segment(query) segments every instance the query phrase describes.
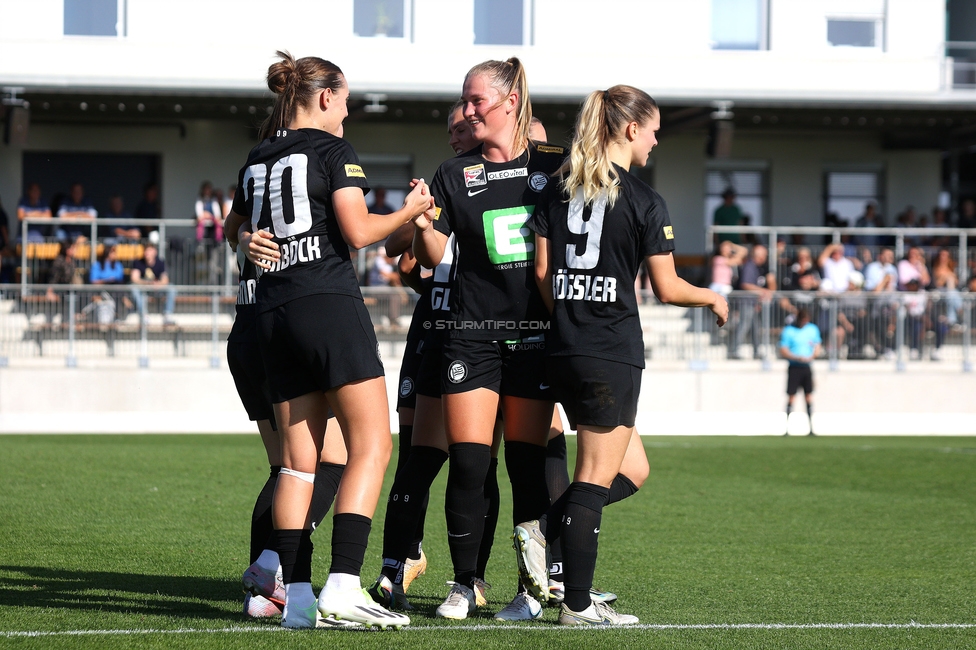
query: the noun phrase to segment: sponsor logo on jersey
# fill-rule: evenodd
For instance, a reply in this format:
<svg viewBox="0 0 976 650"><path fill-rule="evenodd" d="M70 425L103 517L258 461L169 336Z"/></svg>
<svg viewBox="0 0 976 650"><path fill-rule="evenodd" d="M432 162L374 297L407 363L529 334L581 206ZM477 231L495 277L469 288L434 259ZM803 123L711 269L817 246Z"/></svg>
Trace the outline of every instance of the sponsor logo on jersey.
<svg viewBox="0 0 976 650"><path fill-rule="evenodd" d="M366 178L365 174L363 170L360 165L350 164L346 164L344 165L346 176L349 177L355 177Z"/></svg>
<svg viewBox="0 0 976 650"><path fill-rule="evenodd" d="M399 390L399 394L401 398L405 398L412 394L414 390L414 384L413 380L409 377L404 377L401 383Z"/></svg>
<svg viewBox="0 0 976 650"><path fill-rule="evenodd" d="M553 295L556 300L566 300L602 302L616 302L617 298L616 290L617 280L611 276L607 276L571 273L566 269L559 269L553 276Z"/></svg>
<svg viewBox="0 0 976 650"><path fill-rule="evenodd" d="M465 184L468 188L487 184L486 172L483 164L477 164L479 165L470 166L463 169Z"/></svg>
<svg viewBox="0 0 976 650"><path fill-rule="evenodd" d="M537 171L529 176L528 183L529 187L536 192L541 192L546 186L549 180L548 175L541 171Z"/></svg>
<svg viewBox="0 0 976 650"><path fill-rule="evenodd" d="M528 174L527 168L522 168L512 169L489 172L487 176L488 181L503 180L512 179L510 178L526 177Z"/></svg>
<svg viewBox="0 0 976 650"><path fill-rule="evenodd" d="M471 197L476 196L476 195L481 193L487 191L488 188L481 188L483 189L473 190L468 190L468 196Z"/></svg>
<svg viewBox="0 0 976 650"><path fill-rule="evenodd" d="M291 266L301 263L307 263L321 259L322 255L319 236L315 235L290 240L281 243L279 250L281 257L264 272L271 273L281 271Z"/></svg>
<svg viewBox="0 0 976 650"><path fill-rule="evenodd" d="M518 207L487 211L483 213L483 221L487 250L491 264L498 265L534 260L534 234L525 225L533 212L535 206L518 206Z"/></svg>
<svg viewBox="0 0 976 650"><path fill-rule="evenodd" d="M433 220L439 220L442 208L440 207L436 207L435 210L434 217L433 215Z"/></svg>
<svg viewBox="0 0 976 650"><path fill-rule="evenodd" d="M453 383L457 384L463 382L467 375L467 369L465 364L459 360L455 360L450 365L448 369L448 379Z"/></svg>
<svg viewBox="0 0 976 650"><path fill-rule="evenodd" d="M563 147L548 145L539 145L535 148L542 153L546 153L563 154L565 150Z"/></svg>
<svg viewBox="0 0 976 650"><path fill-rule="evenodd" d="M673 229L672 226L665 226L663 229L664 234L665 238L669 240L674 239Z"/></svg>

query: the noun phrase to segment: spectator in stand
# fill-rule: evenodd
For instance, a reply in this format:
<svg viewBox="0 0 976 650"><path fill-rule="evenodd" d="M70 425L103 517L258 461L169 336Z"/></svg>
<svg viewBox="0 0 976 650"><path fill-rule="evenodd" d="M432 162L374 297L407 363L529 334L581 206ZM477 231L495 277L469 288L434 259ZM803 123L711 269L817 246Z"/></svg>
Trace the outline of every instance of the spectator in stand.
<svg viewBox="0 0 976 650"><path fill-rule="evenodd" d="M855 226L859 228L879 228L884 227L884 222L880 215L877 214L877 203L874 201L870 201L866 204L864 214L855 222ZM883 236L876 234L865 234L855 236L855 243L859 245L868 246L878 246L881 242Z"/></svg>
<svg viewBox="0 0 976 650"><path fill-rule="evenodd" d="M90 282L97 285L114 284L122 284L125 280L124 267L117 257L117 247L114 245L106 245L103 249L102 253L93 264L90 270Z"/></svg>
<svg viewBox="0 0 976 650"><path fill-rule="evenodd" d="M898 282L898 273L894 263L895 257L892 249L885 247L879 252L878 259L866 266L864 273L864 290L873 294L870 304L870 324L868 341L879 355L891 360L895 357L894 342L897 308L897 302L882 298L876 294L896 291Z"/></svg>
<svg viewBox="0 0 976 650"><path fill-rule="evenodd" d="M374 197L373 204L369 207L370 213L383 215L392 213L397 210L387 202L387 192L385 187L378 187L373 191Z"/></svg>
<svg viewBox="0 0 976 650"><path fill-rule="evenodd" d="M976 199L968 198L961 202L960 207L960 213L958 227L963 228L976 228Z"/></svg>
<svg viewBox="0 0 976 650"><path fill-rule="evenodd" d="M958 289L958 277L956 271L956 263L951 257L948 249L942 248L937 253L932 265L932 288L940 293L941 300L934 305L943 313L938 314L936 318L937 327L943 323L949 328L955 329L959 328L959 319L963 305L962 298ZM938 303L943 303L944 307L940 308Z"/></svg>
<svg viewBox="0 0 976 650"><path fill-rule="evenodd" d="M895 228L904 229L916 228L918 225L917 221L918 217L914 206L908 205L902 213L898 217L895 224ZM904 237L904 243L909 246L914 246L919 245L922 237L912 234L906 234Z"/></svg>
<svg viewBox="0 0 976 650"><path fill-rule="evenodd" d="M912 277L906 284L904 288L903 301L906 308L905 327L910 349L910 359L915 360L920 360L925 329L925 321L928 302L926 293L917 277ZM934 360L938 360L938 348L942 342L938 340L936 348L933 352Z"/></svg>
<svg viewBox="0 0 976 650"><path fill-rule="evenodd" d="M736 270L749 254L749 249L725 239L719 246L718 252L713 256L711 266L711 282L708 288L723 296L728 296L733 289Z"/></svg>
<svg viewBox="0 0 976 650"><path fill-rule="evenodd" d="M823 279L820 286L821 291L836 293L841 293L847 290L850 284L850 276L856 270L852 261L844 255L844 244L828 244L823 250L818 259L818 264Z"/></svg>
<svg viewBox="0 0 976 650"><path fill-rule="evenodd" d="M379 246L370 271L369 278L369 286L401 286L401 282L397 268L397 263L396 259L388 255L385 246Z"/></svg>
<svg viewBox="0 0 976 650"><path fill-rule="evenodd" d="M911 280L917 280L919 287L923 290L927 288L931 282L930 274L926 265L924 256L920 248L914 246L909 249L905 259L901 260L897 265L898 277L898 290L909 290L908 285Z"/></svg>
<svg viewBox="0 0 976 650"><path fill-rule="evenodd" d="M779 288L785 291L794 291L794 302L784 295L780 301L780 308L786 313L792 315L797 314L799 308L812 306L813 294L805 292L815 292L820 288L821 278L817 268L813 263L812 254L808 247L799 247L796 252L796 260L789 268L789 272L783 278Z"/></svg>
<svg viewBox="0 0 976 650"><path fill-rule="evenodd" d="M139 228L129 225L115 224L117 225L101 226L98 229L99 238L103 239L106 244L114 243L115 240L138 240L141 235ZM108 210L102 214L102 218L125 219L133 219L132 214L125 209L123 199L120 195L117 194L110 197Z"/></svg>
<svg viewBox="0 0 976 650"><path fill-rule="evenodd" d="M169 281L165 261L158 257L158 250L155 245L151 244L145 246L143 259L135 262L130 275L130 280L133 286L132 291L132 298L141 319L146 312L145 298L142 290L138 287L147 286L169 286ZM169 325L174 324L173 314L175 310L176 291L171 287L165 290L166 300L164 310L164 324Z"/></svg>
<svg viewBox="0 0 976 650"><path fill-rule="evenodd" d="M17 206L17 213L18 221L22 221L27 218L52 218L52 213L49 206L41 200L41 189L39 183L32 182L27 185L27 192L20 200ZM48 227L37 224L28 224L27 241L42 242L48 233ZM18 229L17 239L21 239L21 231Z"/></svg>
<svg viewBox="0 0 976 650"><path fill-rule="evenodd" d="M195 203L196 233L197 242L203 241L209 232L212 240L221 241L223 237L223 207L214 195L213 187L210 181L204 181L201 186L199 195Z"/></svg>
<svg viewBox="0 0 976 650"><path fill-rule="evenodd" d="M742 211L735 201L737 195L733 187L727 187L722 195L723 203L715 209L713 216L713 225L718 226L738 226L742 224L743 216ZM741 243L741 236L737 233L717 233L715 238L729 241L736 244Z"/></svg>
<svg viewBox="0 0 976 650"><path fill-rule="evenodd" d="M140 219L157 219L161 218L161 214L159 202L159 189L157 184L150 182L144 187L142 199L135 209L135 218ZM142 237L148 237L149 233L157 229L157 225L151 225L141 227Z"/></svg>
<svg viewBox="0 0 976 650"><path fill-rule="evenodd" d="M75 182L71 186L67 200L60 206L57 212L57 218L76 220L80 222L89 222L97 218L98 212L85 196L83 185L79 182ZM91 226L82 224L77 225L61 223L56 230L56 236L63 240L74 240L79 236L91 236Z"/></svg>
<svg viewBox="0 0 976 650"><path fill-rule="evenodd" d="M948 221L948 214L946 210L937 206L932 209L932 218L928 225L928 228L934 229L951 227ZM937 247L948 246L952 244L952 237L947 235L934 235L925 239L925 245Z"/></svg>
<svg viewBox="0 0 976 650"><path fill-rule="evenodd" d="M761 316L762 304L771 302L775 288L775 274L770 272L768 265L768 249L760 244L755 244L752 249L750 256L743 264L739 277L739 289L753 294L738 299L738 321L735 336L729 339L734 342L734 348L730 349L730 357L742 358L740 350L747 333L751 333L753 352L753 358L761 358L760 351Z"/></svg>

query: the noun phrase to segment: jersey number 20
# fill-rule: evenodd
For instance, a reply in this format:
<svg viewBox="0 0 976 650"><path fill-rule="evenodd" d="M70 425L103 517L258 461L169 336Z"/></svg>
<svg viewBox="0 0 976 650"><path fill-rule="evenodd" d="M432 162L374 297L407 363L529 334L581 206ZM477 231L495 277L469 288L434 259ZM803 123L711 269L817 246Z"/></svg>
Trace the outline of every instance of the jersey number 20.
<svg viewBox="0 0 976 650"><path fill-rule="evenodd" d="M269 175L266 164L256 164L248 167L244 175L245 199L253 202L251 217L252 227L257 231L265 201L270 201L270 211L272 222L272 234L279 238L285 238L301 234L309 230L313 224L307 186L307 172L308 158L306 154L297 153L281 158L273 165Z"/></svg>

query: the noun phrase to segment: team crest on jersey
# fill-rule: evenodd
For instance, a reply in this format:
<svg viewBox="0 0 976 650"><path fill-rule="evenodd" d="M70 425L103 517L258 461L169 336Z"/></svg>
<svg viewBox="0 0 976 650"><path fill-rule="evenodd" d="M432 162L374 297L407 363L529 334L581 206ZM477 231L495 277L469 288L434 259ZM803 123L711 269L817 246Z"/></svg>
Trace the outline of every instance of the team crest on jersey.
<svg viewBox="0 0 976 650"><path fill-rule="evenodd" d="M673 229L672 226L665 226L663 229L664 235L666 239L670 240L674 239Z"/></svg>
<svg viewBox="0 0 976 650"><path fill-rule="evenodd" d="M350 164L346 164L344 165L346 176L349 177L357 177L364 178L366 177L364 172L360 165Z"/></svg>
<svg viewBox="0 0 976 650"><path fill-rule="evenodd" d="M536 192L540 192L547 186L549 178L547 174L540 171L536 171L528 177L528 184L531 189Z"/></svg>
<svg viewBox="0 0 976 650"><path fill-rule="evenodd" d="M380 345L377 341L376 350L376 354L377 358L381 365L382 365L383 362L381 353L380 349Z"/></svg>
<svg viewBox="0 0 976 650"><path fill-rule="evenodd" d="M465 364L459 360L455 360L450 365L448 369L448 379L453 383L457 384L463 382L467 375L467 369Z"/></svg>
<svg viewBox="0 0 976 650"><path fill-rule="evenodd" d="M527 169L523 167L523 168L512 169L489 172L487 176L489 182L490 181L503 180L520 177L524 177L528 175Z"/></svg>
<svg viewBox="0 0 976 650"><path fill-rule="evenodd" d="M541 153L546 153L563 154L565 150L563 147L548 145L539 145L535 148Z"/></svg>
<svg viewBox="0 0 976 650"><path fill-rule="evenodd" d="M414 384L413 380L409 377L404 377L401 383L399 390L399 394L401 398L405 398L409 396L413 393L414 389Z"/></svg>
<svg viewBox="0 0 976 650"><path fill-rule="evenodd" d="M470 166L463 169L465 184L468 188L487 184L487 179L485 169L483 164L477 164L479 165Z"/></svg>

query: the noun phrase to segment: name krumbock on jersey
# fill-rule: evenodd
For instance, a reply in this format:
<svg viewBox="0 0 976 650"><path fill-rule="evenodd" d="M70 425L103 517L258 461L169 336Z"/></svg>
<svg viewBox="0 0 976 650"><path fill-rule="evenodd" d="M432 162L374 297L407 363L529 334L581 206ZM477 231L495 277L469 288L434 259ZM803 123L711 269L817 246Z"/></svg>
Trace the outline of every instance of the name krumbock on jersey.
<svg viewBox="0 0 976 650"><path fill-rule="evenodd" d="M515 160L503 163L493 163L482 158L481 147L441 164L431 184L432 195L440 209L434 226L439 232L456 237L458 254L451 298L451 314L456 324L448 328L450 338L485 340L517 339L537 334L548 325L548 315L534 284L535 247L533 234L525 225L536 209L541 193L550 182L550 176L562 163L566 154L562 147L530 144L529 149Z"/></svg>
<svg viewBox="0 0 976 650"><path fill-rule="evenodd" d="M622 185L612 208L603 194L589 205L584 205L581 188L571 200L567 200L558 180L554 179L544 191L537 209L527 226L550 241L553 297L552 331L547 338L549 354L591 356L644 367L644 349L634 281L641 264L649 256L674 250L673 231L665 202L655 191L615 164Z"/></svg>
<svg viewBox="0 0 976 650"><path fill-rule="evenodd" d="M250 217L253 230L265 230L271 233L279 247L280 259L264 272L257 286L256 295L259 310L264 311L302 296L318 293L335 293L362 298L353 267L349 262L349 248L342 236L331 200L332 191L355 186L367 194L369 187L356 153L346 141L318 129L282 130L253 148L240 175L233 208L238 214Z"/></svg>

